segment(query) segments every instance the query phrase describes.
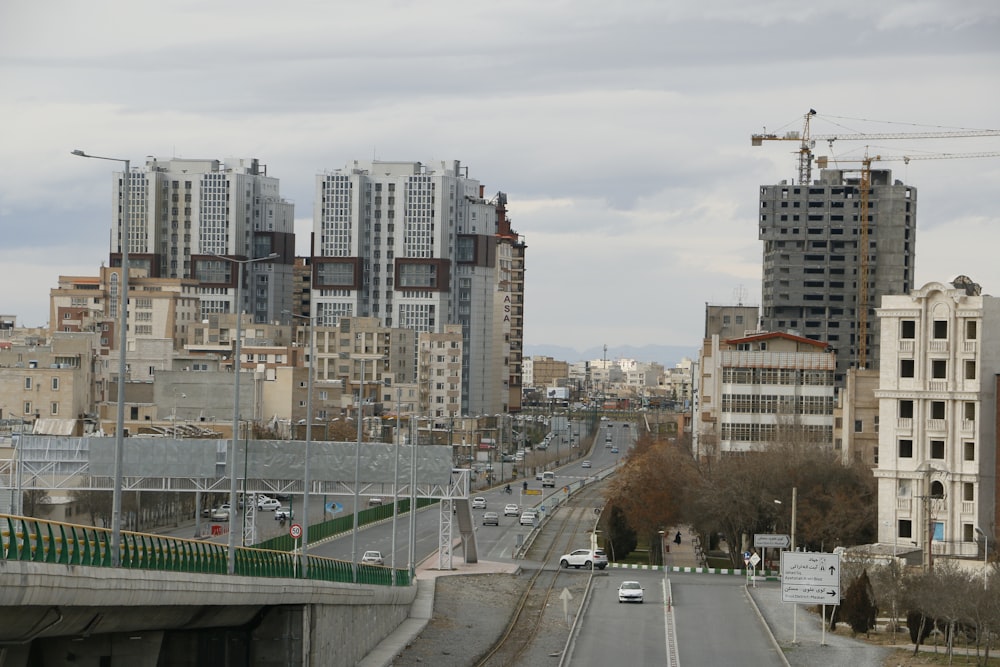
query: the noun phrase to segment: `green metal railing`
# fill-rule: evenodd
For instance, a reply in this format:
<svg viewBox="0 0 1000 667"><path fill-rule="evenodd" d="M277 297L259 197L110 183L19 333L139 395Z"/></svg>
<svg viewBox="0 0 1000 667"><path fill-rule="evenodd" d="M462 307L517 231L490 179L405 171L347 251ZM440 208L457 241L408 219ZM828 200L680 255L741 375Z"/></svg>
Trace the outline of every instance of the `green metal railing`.
<svg viewBox="0 0 1000 667"><path fill-rule="evenodd" d="M0 514L0 559L81 566L112 567L110 529L54 522L38 519ZM121 531L121 568L224 575L228 569L227 546L215 543L127 531ZM264 544L253 547L236 547L235 574L243 576L279 578L302 578L302 556L291 552L293 547L291 537L285 536L291 548L283 549ZM354 565L350 562L309 555L308 579L344 583L354 583ZM409 586L412 581L409 570L358 564L358 584ZM387 508L379 507L359 513L359 524L379 520L374 513L361 522L361 514ZM347 516L349 531L353 519Z"/></svg>

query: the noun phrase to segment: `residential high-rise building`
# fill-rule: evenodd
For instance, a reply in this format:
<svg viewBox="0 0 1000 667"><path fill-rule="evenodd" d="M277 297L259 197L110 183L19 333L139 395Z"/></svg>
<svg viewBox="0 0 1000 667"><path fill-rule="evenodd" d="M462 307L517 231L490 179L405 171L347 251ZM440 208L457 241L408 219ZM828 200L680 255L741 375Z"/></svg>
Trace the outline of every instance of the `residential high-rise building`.
<svg viewBox="0 0 1000 667"><path fill-rule="evenodd" d="M318 326L335 326L343 316L374 317L385 327L410 329L417 333L442 333L449 324L462 325L462 390L460 414L492 414L508 410L510 403L513 341L519 355L523 323L506 309L522 307L524 245L506 222L506 195L487 200L482 187L457 160L426 165L416 162L355 161L343 169L317 176L310 297ZM416 371L417 356L414 348L413 363Z"/></svg>
<svg viewBox="0 0 1000 667"><path fill-rule="evenodd" d="M912 289L914 272L917 190L897 180L893 183L890 170L871 170L868 210L868 249L859 249L861 235L860 214L861 196L860 175L847 170L823 169L819 179L809 184L790 185L785 183L760 187L759 238L764 242L763 257L761 329L772 331L787 331L828 344L837 351L837 384L842 387L847 368L859 365L858 320L860 257L868 256L866 367L878 369L880 355L878 322L873 313L883 294L907 294Z"/></svg>
<svg viewBox="0 0 1000 667"><path fill-rule="evenodd" d="M280 197L278 178L268 176L266 167L256 159L161 159L149 158L143 167L132 168L129 179L129 266L144 270L150 278L188 278L197 280L202 314L246 312L258 323L280 320L284 311L291 311L292 269L294 258L294 206ZM111 267L121 267L122 173L114 176L115 223L112 229ZM266 256L276 252L279 257L271 261L246 264L241 304L235 304L238 265L219 256L240 260Z"/></svg>
<svg viewBox="0 0 1000 667"><path fill-rule="evenodd" d="M997 386L1000 369L1000 298L982 295L978 285L959 278L953 285L931 282L908 294L883 297L879 311L883 356L879 374L879 452L877 469L879 542L908 549L913 543L924 552L926 566L935 555L979 557L980 530L986 533L991 548L996 538L995 522L1000 498L997 492Z"/></svg>

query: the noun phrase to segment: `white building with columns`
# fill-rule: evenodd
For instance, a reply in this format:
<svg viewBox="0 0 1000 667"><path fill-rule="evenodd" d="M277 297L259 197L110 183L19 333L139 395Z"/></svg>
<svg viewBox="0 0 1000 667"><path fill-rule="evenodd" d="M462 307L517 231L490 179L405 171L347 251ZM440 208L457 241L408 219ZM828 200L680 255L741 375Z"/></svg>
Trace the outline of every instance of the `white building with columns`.
<svg viewBox="0 0 1000 667"><path fill-rule="evenodd" d="M1000 373L1000 299L980 294L979 286L961 276L954 284L930 282L906 295L885 296L877 312L880 322L882 356L877 393L880 417L877 464L879 542L901 550L921 549L925 564L936 556L981 557L984 533L991 547L996 541L997 472L996 439L997 378Z"/></svg>

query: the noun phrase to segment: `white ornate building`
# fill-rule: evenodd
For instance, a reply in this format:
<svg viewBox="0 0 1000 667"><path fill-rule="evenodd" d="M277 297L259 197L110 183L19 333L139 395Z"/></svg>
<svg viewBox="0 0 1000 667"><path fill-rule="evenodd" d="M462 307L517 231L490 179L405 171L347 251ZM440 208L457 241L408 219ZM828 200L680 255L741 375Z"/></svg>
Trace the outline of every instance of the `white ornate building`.
<svg viewBox="0 0 1000 667"><path fill-rule="evenodd" d="M884 296L879 310L882 354L878 392L880 422L878 466L875 472L878 484L879 542L910 551L915 547L935 555L977 557L984 532L993 546L996 533L996 387L1000 366L1000 299L979 294L978 286L963 278L953 285L931 282L907 295Z"/></svg>

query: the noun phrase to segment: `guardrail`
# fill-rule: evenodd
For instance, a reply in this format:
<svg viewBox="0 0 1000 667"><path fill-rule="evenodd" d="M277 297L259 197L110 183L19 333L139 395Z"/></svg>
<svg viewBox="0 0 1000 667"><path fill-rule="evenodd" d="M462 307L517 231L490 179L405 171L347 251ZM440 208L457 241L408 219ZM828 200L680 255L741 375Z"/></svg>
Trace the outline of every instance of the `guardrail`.
<svg viewBox="0 0 1000 667"><path fill-rule="evenodd" d="M0 514L0 559L57 564L100 567L112 567L110 529L48 521L34 518ZM121 568L204 574L225 575L228 570L228 546L203 541L126 531L121 531ZM236 547L235 574L242 576L284 578L302 578L302 556L289 550L281 550L258 545L254 547ZM308 559L308 579L342 583L354 583L354 563L311 555ZM357 584L408 586L412 581L409 570L357 564ZM380 520L376 511L384 508L372 508L364 523Z"/></svg>

